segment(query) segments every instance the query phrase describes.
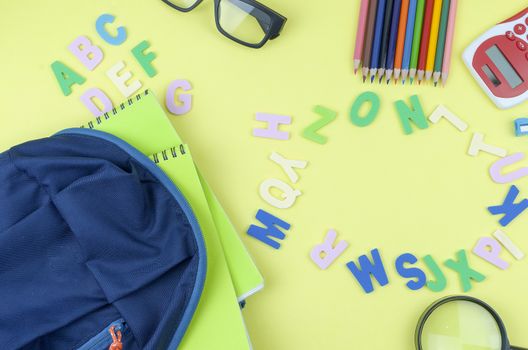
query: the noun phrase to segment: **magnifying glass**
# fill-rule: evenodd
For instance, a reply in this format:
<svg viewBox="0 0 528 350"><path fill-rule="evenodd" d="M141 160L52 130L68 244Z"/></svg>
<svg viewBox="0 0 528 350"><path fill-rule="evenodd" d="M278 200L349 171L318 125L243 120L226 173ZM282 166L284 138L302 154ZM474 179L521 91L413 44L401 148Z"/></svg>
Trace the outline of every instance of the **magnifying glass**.
<svg viewBox="0 0 528 350"><path fill-rule="evenodd" d="M510 345L503 322L495 310L481 300L467 296L452 296L440 300L431 305L425 312L420 319L417 326L415 336L416 350L528 350Z"/></svg>

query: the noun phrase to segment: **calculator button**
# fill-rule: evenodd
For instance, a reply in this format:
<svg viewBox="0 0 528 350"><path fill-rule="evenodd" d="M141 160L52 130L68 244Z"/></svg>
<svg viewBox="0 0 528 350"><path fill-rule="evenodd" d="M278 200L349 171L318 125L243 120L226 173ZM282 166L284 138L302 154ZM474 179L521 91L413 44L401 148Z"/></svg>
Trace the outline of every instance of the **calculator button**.
<svg viewBox="0 0 528 350"><path fill-rule="evenodd" d="M517 41L516 44L517 48L522 51L525 51L526 49L526 45L525 43L521 41Z"/></svg>
<svg viewBox="0 0 528 350"><path fill-rule="evenodd" d="M516 38L513 32L511 31L507 31L505 34L508 39L512 41L514 41Z"/></svg>
<svg viewBox="0 0 528 350"><path fill-rule="evenodd" d="M525 33L526 31L526 26L522 24L518 24L514 26L514 32L519 35L521 35Z"/></svg>
<svg viewBox="0 0 528 350"><path fill-rule="evenodd" d="M525 19L525 24L528 25L528 15Z"/></svg>

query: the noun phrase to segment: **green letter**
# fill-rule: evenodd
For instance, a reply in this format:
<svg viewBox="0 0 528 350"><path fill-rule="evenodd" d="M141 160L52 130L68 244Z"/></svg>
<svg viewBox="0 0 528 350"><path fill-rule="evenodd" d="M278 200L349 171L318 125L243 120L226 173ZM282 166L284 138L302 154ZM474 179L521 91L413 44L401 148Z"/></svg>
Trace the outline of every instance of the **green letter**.
<svg viewBox="0 0 528 350"><path fill-rule="evenodd" d="M70 87L74 84L82 85L85 81L85 78L81 76L59 61L56 61L51 64L52 69L64 95L66 96L70 95L72 91Z"/></svg>
<svg viewBox="0 0 528 350"><path fill-rule="evenodd" d="M400 100L395 102L395 106L396 108L403 126L404 132L406 134L410 134L413 132L411 124L411 120L420 129L426 129L428 126L427 120L423 112L421 105L419 101L418 96L414 95L410 98L412 109L407 106L404 101Z"/></svg>
<svg viewBox="0 0 528 350"><path fill-rule="evenodd" d="M380 105L380 101L378 96L373 92L367 91L358 96L354 102L351 108L350 113L350 118L351 122L357 126L362 127L367 126L373 122L377 115ZM364 102L368 102L366 101L370 101L371 105L369 111L365 117L360 117L359 112Z"/></svg>
<svg viewBox="0 0 528 350"><path fill-rule="evenodd" d="M144 53L145 50L150 47L149 41L144 40L133 48L131 51L132 53L145 71L149 77L156 76L157 72L151 63L156 57L156 54L152 52Z"/></svg>
<svg viewBox="0 0 528 350"><path fill-rule="evenodd" d="M457 252L457 261L450 259L446 260L444 263L446 266L458 272L463 289L464 292L467 292L472 289L471 282L472 279L479 283L484 280L485 276L469 267L467 256L465 250L461 250Z"/></svg>
<svg viewBox="0 0 528 350"><path fill-rule="evenodd" d="M318 130L330 123L336 118L337 114L336 112L325 107L319 105L314 108L314 112L320 115L322 118L313 123L304 129L302 136L306 138L317 143L322 144L327 143L327 137L317 133Z"/></svg>
<svg viewBox="0 0 528 350"><path fill-rule="evenodd" d="M435 277L436 281L431 280L427 282L427 286L431 291L435 292L439 292L443 291L446 287L447 282L445 277L443 273L431 255L426 255L423 259L428 268L429 268Z"/></svg>

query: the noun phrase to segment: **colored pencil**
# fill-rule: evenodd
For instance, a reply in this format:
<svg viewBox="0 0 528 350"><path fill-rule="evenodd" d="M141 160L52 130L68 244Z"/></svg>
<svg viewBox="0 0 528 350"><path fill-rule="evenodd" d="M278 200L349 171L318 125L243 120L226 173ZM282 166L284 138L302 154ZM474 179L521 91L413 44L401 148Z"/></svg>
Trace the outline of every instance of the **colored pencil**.
<svg viewBox="0 0 528 350"><path fill-rule="evenodd" d="M451 0L449 14L448 24L446 36L446 40L442 68L442 85L445 85L446 81L448 77L450 66L453 41L453 37L456 19L457 4L457 0Z"/></svg>
<svg viewBox="0 0 528 350"><path fill-rule="evenodd" d="M406 31L404 49L402 67L402 83L404 84L407 77L410 64L411 53L413 37L415 20L417 3L417 0L410 0L408 14Z"/></svg>
<svg viewBox="0 0 528 350"><path fill-rule="evenodd" d="M433 8L435 0L426 0L424 17L422 29L422 34L417 69L418 82L420 83L423 79L425 70L429 43L431 27L432 16L433 12Z"/></svg>
<svg viewBox="0 0 528 350"><path fill-rule="evenodd" d="M396 50L394 68L394 77L395 81L398 79L401 71L402 65L403 54L405 38L406 34L406 28L408 15L409 5L409 0L402 0L399 25L398 30L398 37L396 46Z"/></svg>
<svg viewBox="0 0 528 350"><path fill-rule="evenodd" d="M365 35L365 30L368 12L368 6L369 0L361 0L360 11L359 9L358 25L356 33L356 40L354 52L354 74L356 74L359 67L361 63L362 52Z"/></svg>
<svg viewBox="0 0 528 350"><path fill-rule="evenodd" d="M378 71L378 75L380 78L379 82L381 82L385 69L387 57L388 44L390 31L390 27L392 15L393 4L394 0L387 0L386 5L384 20L382 36L380 58L380 62Z"/></svg>
<svg viewBox="0 0 528 350"><path fill-rule="evenodd" d="M389 43L386 65L385 75L387 83L390 81L392 75L394 64L394 60L398 30L399 21L401 8L401 0L394 0L393 11L392 15L391 24Z"/></svg>
<svg viewBox="0 0 528 350"><path fill-rule="evenodd" d="M435 87L439 80L441 74L443 57L444 55L446 35L449 13L450 4L450 0L443 0L442 7L440 22L437 47L436 50L434 66L433 75L433 80Z"/></svg>
<svg viewBox="0 0 528 350"><path fill-rule="evenodd" d="M372 50L370 70L371 82L372 83L379 67L381 43L384 19L386 0L379 0L378 3L375 28L374 34L374 38Z"/></svg>
<svg viewBox="0 0 528 350"><path fill-rule="evenodd" d="M365 33L362 62L363 62L362 69L363 81L364 83L368 75L371 58L372 48L372 40L374 32L375 21L377 9L378 0L370 0L369 2L368 15Z"/></svg>
<svg viewBox="0 0 528 350"><path fill-rule="evenodd" d="M425 75L427 82L431 79L434 67L435 58L436 50L438 44L438 40L440 21L443 0L435 0L432 19L430 35L428 51L425 71Z"/></svg>
<svg viewBox="0 0 528 350"><path fill-rule="evenodd" d="M419 53L421 36L422 32L422 27L424 14L425 0L418 0L417 4L414 28L414 33L413 37L411 58L410 65L409 74L411 85L415 77Z"/></svg>

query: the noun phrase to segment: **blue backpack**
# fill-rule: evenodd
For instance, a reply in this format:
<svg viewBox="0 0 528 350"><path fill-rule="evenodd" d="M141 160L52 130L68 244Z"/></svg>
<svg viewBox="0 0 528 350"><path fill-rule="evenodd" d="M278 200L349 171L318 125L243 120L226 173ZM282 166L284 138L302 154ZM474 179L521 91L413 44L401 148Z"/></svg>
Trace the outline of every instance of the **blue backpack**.
<svg viewBox="0 0 528 350"><path fill-rule="evenodd" d="M206 258L203 237L194 215L184 197L164 173L144 155L120 139L102 132L80 129L70 129L48 138L27 142L0 154L0 349L75 350L103 350L176 349L180 343L196 309L203 287L206 269Z"/></svg>

